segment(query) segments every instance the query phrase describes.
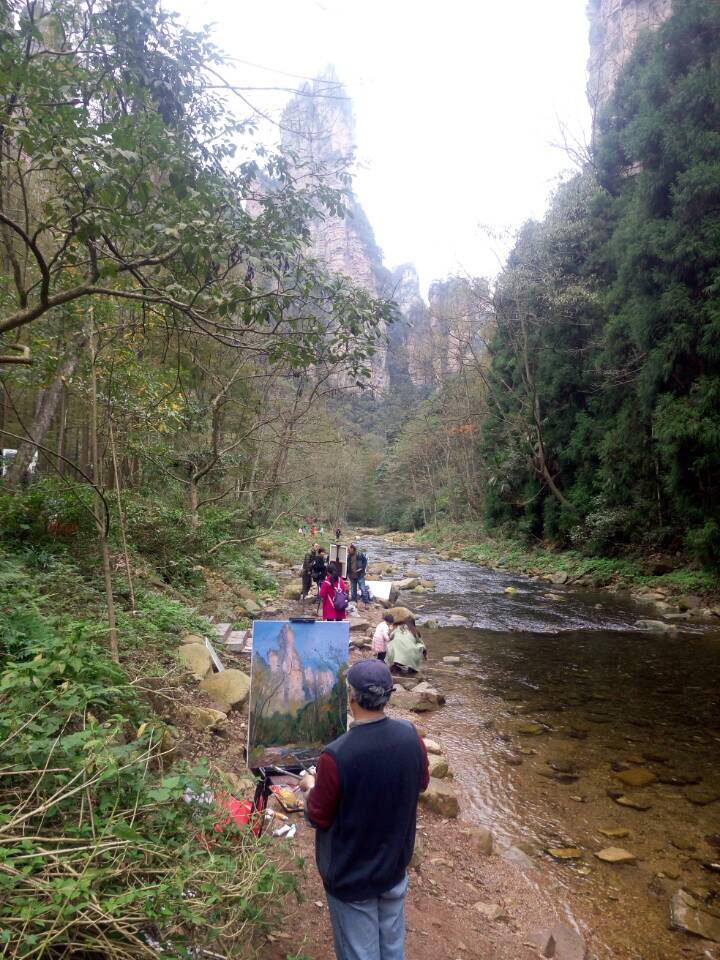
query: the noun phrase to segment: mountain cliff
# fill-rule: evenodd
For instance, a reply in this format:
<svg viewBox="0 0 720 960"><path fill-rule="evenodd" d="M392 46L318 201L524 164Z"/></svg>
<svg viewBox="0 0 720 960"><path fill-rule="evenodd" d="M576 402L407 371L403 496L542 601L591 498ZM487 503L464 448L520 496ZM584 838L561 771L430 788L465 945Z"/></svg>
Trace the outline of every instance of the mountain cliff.
<svg viewBox="0 0 720 960"><path fill-rule="evenodd" d="M422 388L435 387L444 377L458 369L462 356L466 355L472 321L483 312L472 296L470 281L455 277L432 286L429 307L421 295L416 269L410 262L392 270L386 268L370 222L350 187L346 217L319 219L314 230L312 253L336 272L346 275L375 295L394 300L398 307L399 320L389 328L387 348L377 351L372 368L372 388L377 397L408 384ZM333 69L329 68L323 75L303 86L287 105L282 118L283 145L297 157L299 165L306 162L322 163L335 186L346 186L343 172L355 149L355 125L351 103Z"/></svg>
<svg viewBox="0 0 720 960"><path fill-rule="evenodd" d="M590 54L588 64L588 98L593 109L601 107L611 94L618 76L632 50L639 35L643 30L654 29L670 16L672 9L672 0L589 0L588 13L590 21Z"/></svg>

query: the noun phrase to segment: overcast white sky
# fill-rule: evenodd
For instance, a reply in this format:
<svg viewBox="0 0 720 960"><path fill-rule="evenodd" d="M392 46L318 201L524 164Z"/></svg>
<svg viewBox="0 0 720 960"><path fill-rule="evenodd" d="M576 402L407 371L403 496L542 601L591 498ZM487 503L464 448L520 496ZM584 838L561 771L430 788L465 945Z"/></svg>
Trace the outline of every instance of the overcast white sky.
<svg viewBox="0 0 720 960"><path fill-rule="evenodd" d="M239 67L239 76L250 83L292 85L296 82L279 72L313 77L332 62L353 100L357 124L357 159L356 192L371 222L388 267L410 260L416 264L424 293L431 281L455 272L495 275L504 247L487 236L483 228L516 228L527 218L541 216L557 178L572 166L564 153L550 145L559 140L561 121L578 137L588 130L590 117L585 95L588 31L585 0L275 0L165 0L191 28L214 22L216 43L233 57L268 68ZM260 94L263 107L277 112L282 104L269 94Z"/></svg>

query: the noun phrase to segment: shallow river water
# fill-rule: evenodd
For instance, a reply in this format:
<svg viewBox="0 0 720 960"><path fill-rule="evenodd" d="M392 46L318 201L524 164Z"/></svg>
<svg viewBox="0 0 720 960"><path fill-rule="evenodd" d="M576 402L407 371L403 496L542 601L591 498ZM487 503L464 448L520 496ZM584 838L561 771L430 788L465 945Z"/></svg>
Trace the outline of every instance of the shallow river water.
<svg viewBox="0 0 720 960"><path fill-rule="evenodd" d="M491 827L503 843L529 843L547 889L563 899L587 935L594 957L660 960L697 956L720 960L720 946L669 930L668 903L677 888L692 889L720 908L720 877L702 866L720 858L720 630L681 623L677 636L649 635L632 627L637 618L657 616L650 607L612 593L557 586L457 561L416 562L418 551L367 539L363 541L372 561L384 560L435 582L434 592L400 595L422 621L435 620L440 627L423 631L430 651L429 673L447 695L447 705L429 721L447 751L455 777L470 804L462 816ZM632 866L601 863L593 853L610 846L624 847L638 858ZM651 771L656 781L642 788L625 787L616 775L631 769ZM551 847L579 847L579 858L556 862L546 851ZM611 795L614 791L648 808L641 810L619 805ZM629 830L627 837L609 838L601 830ZM442 664L447 655L459 655L460 665Z"/></svg>

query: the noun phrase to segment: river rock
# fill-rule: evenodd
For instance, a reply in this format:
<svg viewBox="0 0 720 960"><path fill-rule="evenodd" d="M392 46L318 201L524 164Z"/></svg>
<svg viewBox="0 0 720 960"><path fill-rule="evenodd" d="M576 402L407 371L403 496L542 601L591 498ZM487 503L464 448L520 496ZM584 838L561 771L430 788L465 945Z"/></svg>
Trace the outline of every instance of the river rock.
<svg viewBox="0 0 720 960"><path fill-rule="evenodd" d="M636 856L623 848L615 847L609 847L594 853L596 858L604 862L613 864L632 863L636 861Z"/></svg>
<svg viewBox="0 0 720 960"><path fill-rule="evenodd" d="M428 758L429 772L430 776L439 779L445 778L449 772L449 766L447 760L441 756L432 754Z"/></svg>
<svg viewBox="0 0 720 960"><path fill-rule="evenodd" d="M530 934L528 939L538 950L541 957L556 960L585 960L587 953L587 949L584 939L577 931L563 924L557 924L552 928Z"/></svg>
<svg viewBox="0 0 720 960"><path fill-rule="evenodd" d="M677 597L675 602L681 611L695 610L700 608L703 606L701 598L695 595L683 595L678 597Z"/></svg>
<svg viewBox="0 0 720 960"><path fill-rule="evenodd" d="M651 807L651 803L647 801L637 799L633 799L623 795L618 796L613 796L612 798L618 805L639 811L648 811Z"/></svg>
<svg viewBox="0 0 720 960"><path fill-rule="evenodd" d="M492 854L494 847L494 838L492 832L487 828L479 826L465 828L462 832L463 846L468 849L471 853L482 856L488 856Z"/></svg>
<svg viewBox="0 0 720 960"><path fill-rule="evenodd" d="M512 766L519 766L523 764L523 759L515 753L506 752L501 754L501 758L507 765Z"/></svg>
<svg viewBox="0 0 720 960"><path fill-rule="evenodd" d="M442 749L440 745L435 741L431 739L424 738L424 744L426 748L427 753L431 755L437 755L442 754Z"/></svg>
<svg viewBox="0 0 720 960"><path fill-rule="evenodd" d="M566 584L569 578L567 571L557 571L551 575L550 580L553 584L561 585Z"/></svg>
<svg viewBox="0 0 720 960"><path fill-rule="evenodd" d="M183 630L180 634L180 641L182 645L198 644L204 646L204 637ZM216 631L220 636L220 628L224 627L226 632L231 626L230 622L225 624L218 624L216 627Z"/></svg>
<svg viewBox="0 0 720 960"><path fill-rule="evenodd" d="M180 704L177 711L188 720L192 727L198 730L207 730L213 732L217 732L223 728L227 721L227 717L225 713L219 710L203 707Z"/></svg>
<svg viewBox="0 0 720 960"><path fill-rule="evenodd" d="M547 848L546 852L554 859L561 860L572 860L582 858L582 850L577 847L553 847Z"/></svg>
<svg viewBox="0 0 720 960"><path fill-rule="evenodd" d="M289 600L299 600L302 589L301 585L292 583L284 586L282 592L282 598Z"/></svg>
<svg viewBox="0 0 720 960"><path fill-rule="evenodd" d="M420 585L420 581L418 577L405 577L402 579L394 582L393 584L398 591L404 591L411 590Z"/></svg>
<svg viewBox="0 0 720 960"><path fill-rule="evenodd" d="M523 723L518 725L516 729L517 733L524 735L533 736L541 735L546 732L546 727L538 723Z"/></svg>
<svg viewBox="0 0 720 960"><path fill-rule="evenodd" d="M421 682L421 678L418 676L399 676L393 676L393 681L396 688L395 703L398 705L402 706L402 693L399 698L397 695L397 688L407 691L411 690Z"/></svg>
<svg viewBox="0 0 720 960"><path fill-rule="evenodd" d="M458 664L462 662L461 658L457 656L446 656L442 658L442 662L448 664Z"/></svg>
<svg viewBox="0 0 720 960"><path fill-rule="evenodd" d="M439 704L434 705L428 700L423 701L421 706L421 698L414 697L413 691L417 684L410 688L406 688L403 684L398 684L398 680L406 680L411 678L403 678L395 677L394 680L396 688L392 700L393 705L402 709L418 712L426 712L438 708Z"/></svg>
<svg viewBox="0 0 720 960"><path fill-rule="evenodd" d="M414 617L413 613L406 607L402 606L396 606L388 609L388 613L392 616L396 624L405 622Z"/></svg>
<svg viewBox="0 0 720 960"><path fill-rule="evenodd" d="M498 904L491 904L482 902L478 902L473 905L473 908L489 921L497 921L507 919L507 914L504 908Z"/></svg>
<svg viewBox="0 0 720 960"><path fill-rule="evenodd" d="M683 792L683 796L692 804L700 806L706 806L720 800L720 793L700 787L689 786Z"/></svg>
<svg viewBox="0 0 720 960"><path fill-rule="evenodd" d="M641 788L654 783L657 778L655 774L645 768L636 768L626 770L615 774L616 779L620 780L624 785L632 787Z"/></svg>
<svg viewBox="0 0 720 960"><path fill-rule="evenodd" d="M430 810L445 818L452 819L459 815L459 803L455 789L448 783L431 777L428 787L419 797L420 802Z"/></svg>
<svg viewBox="0 0 720 960"><path fill-rule="evenodd" d="M209 652L204 643L193 643L185 644L178 649L178 658L183 666L198 680L202 680L207 676L212 673L212 662Z"/></svg>
<svg viewBox="0 0 720 960"><path fill-rule="evenodd" d="M407 708L416 712L424 712L437 709L445 703L445 697L425 680L415 686L409 693L411 700Z"/></svg>
<svg viewBox="0 0 720 960"><path fill-rule="evenodd" d="M507 862L511 863L524 869L529 869L533 868L533 863L530 857L522 850L515 846L511 846L500 853L501 858Z"/></svg>
<svg viewBox="0 0 720 960"><path fill-rule="evenodd" d="M599 832L610 839L621 839L631 837L632 833L628 828L599 828Z"/></svg>
<svg viewBox="0 0 720 960"><path fill-rule="evenodd" d="M200 683L200 688L226 713L233 709L240 709L248 699L250 688L250 678L240 670L230 668L207 677Z"/></svg>
<svg viewBox="0 0 720 960"><path fill-rule="evenodd" d="M639 630L646 632L671 635L677 633L677 627L673 624L664 622L659 620L647 619L640 619L635 622L634 626Z"/></svg>
<svg viewBox="0 0 720 960"><path fill-rule="evenodd" d="M366 619L361 617L354 617L352 616L348 618L349 628L351 633L356 632L367 631L370 626L370 622Z"/></svg>
<svg viewBox="0 0 720 960"><path fill-rule="evenodd" d="M702 908L701 904L689 893L681 888L672 897L670 905L671 927L714 942L720 942L720 917L711 914Z"/></svg>

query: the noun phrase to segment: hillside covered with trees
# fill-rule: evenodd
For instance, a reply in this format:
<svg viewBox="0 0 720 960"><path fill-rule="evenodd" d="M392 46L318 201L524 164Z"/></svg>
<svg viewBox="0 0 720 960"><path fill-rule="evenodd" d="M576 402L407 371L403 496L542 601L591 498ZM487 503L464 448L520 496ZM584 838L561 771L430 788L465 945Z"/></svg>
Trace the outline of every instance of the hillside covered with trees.
<svg viewBox="0 0 720 960"><path fill-rule="evenodd" d="M438 518L475 521L489 533L578 546L592 554L672 552L711 565L720 561L720 326L718 304L720 201L720 11L715 3L689 0L656 32L642 36L597 124L595 138L579 172L559 188L543 221L526 223L485 306L492 311L484 348L467 355L461 370L406 420L376 474L385 492L384 520L411 528Z"/></svg>

